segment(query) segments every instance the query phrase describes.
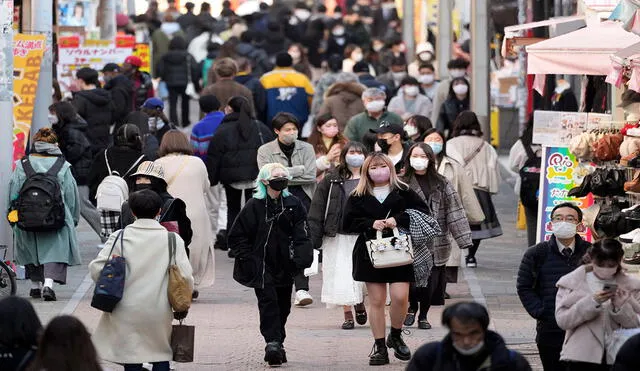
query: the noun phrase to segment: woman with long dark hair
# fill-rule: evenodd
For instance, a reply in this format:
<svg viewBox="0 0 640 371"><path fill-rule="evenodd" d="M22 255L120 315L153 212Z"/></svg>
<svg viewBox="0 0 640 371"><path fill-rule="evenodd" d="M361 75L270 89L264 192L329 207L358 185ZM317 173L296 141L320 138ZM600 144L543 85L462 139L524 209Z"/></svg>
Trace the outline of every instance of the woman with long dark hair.
<svg viewBox="0 0 640 371"><path fill-rule="evenodd" d="M444 305L446 282L446 265L452 252L452 238L461 249L469 248L472 244L470 227L463 206L455 189L449 180L437 172L437 164L435 155L430 147L424 143L416 143L409 149L405 164L405 170L404 179L409 185L427 205L431 212L431 216L437 220L442 233L435 238L430 249L433 254L433 266L427 282L415 282L411 287L409 298L410 305L404 324L406 326L412 326L418 313L418 328L430 330L431 326L427 319L427 314L431 305Z"/></svg>
<svg viewBox="0 0 640 371"><path fill-rule="evenodd" d="M354 318L352 307L355 306L355 319L359 325L364 325L367 320L366 310L363 303L363 284L352 279L352 260L353 248L359 235L345 232L341 223L347 199L358 183L361 176L360 170L368 153L367 149L360 142L349 142L341 151L336 168L328 172L317 188L312 201L308 216L310 232L314 247L323 251L323 280L321 301L329 305L339 305L343 307L344 317L342 328L346 330L354 328Z"/></svg>
<svg viewBox="0 0 640 371"><path fill-rule="evenodd" d="M95 371L103 371L99 363L98 356L90 335L86 328L80 320L72 316L66 315L62 315L52 319L44 330L35 359L28 370L33 371L49 370L64 371L74 371L78 370Z"/></svg>
<svg viewBox="0 0 640 371"><path fill-rule="evenodd" d="M464 111L457 117L452 134L453 138L447 142L447 154L462 165L472 182L476 196L482 208L485 218L481 224L471 224L473 243L466 258L467 267L477 267L477 262L475 256L481 241L502 235L502 230L491 196L499 191L500 178L497 153L493 147L483 139L483 134L476 114L470 111Z"/></svg>
<svg viewBox="0 0 640 371"><path fill-rule="evenodd" d="M24 371L30 365L34 358L36 353L38 343L38 339L42 332L42 325L31 303L26 299L15 296L11 296L0 300L0 369L7 371Z"/></svg>
<svg viewBox="0 0 640 371"><path fill-rule="evenodd" d="M318 178L319 182L322 178L326 171L332 169L338 164L341 152L343 147L347 141L340 132L338 123L332 115L328 114L324 114L316 118L314 129L309 137L307 142L313 146L316 154L316 163Z"/></svg>
<svg viewBox="0 0 640 371"><path fill-rule="evenodd" d="M459 77L453 79L451 82L447 99L442 104L436 125L436 128L440 131L446 134L448 138L452 137L452 132L454 129L454 124L457 117L462 112L470 109L470 85L468 81L465 77Z"/></svg>
<svg viewBox="0 0 640 371"><path fill-rule="evenodd" d="M251 109L250 103L245 97L237 96L228 100L224 109L225 116L212 139L208 149L206 162L210 183L214 185L219 183L223 184L227 201L227 226L225 230L229 231L243 204L250 200L255 186L255 179L258 174L257 151L260 146L274 139L273 132L265 125L254 118Z"/></svg>

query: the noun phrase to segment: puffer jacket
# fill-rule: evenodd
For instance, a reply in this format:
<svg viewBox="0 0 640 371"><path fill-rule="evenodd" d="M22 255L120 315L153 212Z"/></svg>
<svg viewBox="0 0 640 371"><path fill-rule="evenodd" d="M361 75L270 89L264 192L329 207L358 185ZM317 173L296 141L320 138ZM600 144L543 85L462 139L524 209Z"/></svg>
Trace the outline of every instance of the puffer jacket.
<svg viewBox="0 0 640 371"><path fill-rule="evenodd" d="M346 83L335 83L326 92L324 101L318 112L319 116L327 113L332 115L338 123L341 133L346 126L348 121L354 116L365 111L361 96L366 87L356 82L348 82Z"/></svg>
<svg viewBox="0 0 640 371"><path fill-rule="evenodd" d="M537 322L537 334L536 341L551 346L562 346L564 338L564 331L557 325L555 313L557 289L556 285L560 278L571 272L581 265L583 256L591 245L576 235L576 239L574 252L569 259L559 252L555 236L548 241L542 242L528 249L523 256L518 272L516 288L521 302L525 309Z"/></svg>
<svg viewBox="0 0 640 371"><path fill-rule="evenodd" d="M345 180L336 170L327 173L316 189L309 211L308 218L311 240L315 249L320 249L322 245L323 237L334 237L339 233L344 233L342 226L342 220L344 208L349 195L345 194L343 186Z"/></svg>
<svg viewBox="0 0 640 371"><path fill-rule="evenodd" d="M253 121L253 130L248 141L242 138L239 127L239 114L231 113L224 118L210 142L207 152L206 162L210 183L214 185L219 183L228 184L255 179L258 174L257 152L260 146L273 140L274 136L272 131L265 125L258 121Z"/></svg>
<svg viewBox="0 0 640 371"><path fill-rule="evenodd" d="M72 102L78 113L88 123L87 136L92 146L92 152L95 154L111 145L110 127L113 123L113 114L114 108L110 94L106 89L99 88L88 90L79 91L74 94Z"/></svg>
<svg viewBox="0 0 640 371"><path fill-rule="evenodd" d="M531 367L525 358L517 352L508 349L502 337L493 331L487 330L484 341L485 343L485 348L482 352L482 357L477 357L477 359L486 359L479 365L471 365L474 363L471 357L465 357L461 355L454 349L451 335L447 335L442 341L429 343L424 345L417 349L406 369L408 371L455 371L472 369L479 371L531 371Z"/></svg>
<svg viewBox="0 0 640 371"><path fill-rule="evenodd" d="M190 68L191 80L198 90L200 73L197 62L194 59L186 50L173 50L166 53L160 60L157 66L156 72L156 76L160 77L166 83L168 88L185 88L189 82L189 70Z"/></svg>
<svg viewBox="0 0 640 371"><path fill-rule="evenodd" d="M93 156L91 144L86 133L88 126L85 120L77 115L76 120L67 123L61 122L57 125L53 125L54 130L59 139L59 146L65 158L71 165L71 171L74 178L79 186L87 185L89 175L93 161Z"/></svg>
<svg viewBox="0 0 640 371"><path fill-rule="evenodd" d="M308 232L306 211L300 200L294 196L282 197L274 201L266 196L270 199L250 199L241 211L228 234L228 245L236 254L233 277L237 282L247 287L256 288L263 288L267 286L287 286L293 284L293 277L304 269L310 266L313 261L313 249Z"/></svg>

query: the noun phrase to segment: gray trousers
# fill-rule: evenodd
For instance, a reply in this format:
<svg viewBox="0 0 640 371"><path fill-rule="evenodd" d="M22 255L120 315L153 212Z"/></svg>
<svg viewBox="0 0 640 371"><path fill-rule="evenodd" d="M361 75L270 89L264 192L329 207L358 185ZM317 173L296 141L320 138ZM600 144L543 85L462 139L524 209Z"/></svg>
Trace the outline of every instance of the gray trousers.
<svg viewBox="0 0 640 371"><path fill-rule="evenodd" d="M81 186L78 186L78 190L80 197L80 204L81 208L80 213L82 217L86 220L91 227L101 239L101 242L105 242L107 238L102 236L101 235L100 213L92 203L89 199L89 187L85 185Z"/></svg>
<svg viewBox="0 0 640 371"><path fill-rule="evenodd" d="M206 203L214 236L221 230L227 228L227 200L223 184L218 184L210 188L206 195Z"/></svg>

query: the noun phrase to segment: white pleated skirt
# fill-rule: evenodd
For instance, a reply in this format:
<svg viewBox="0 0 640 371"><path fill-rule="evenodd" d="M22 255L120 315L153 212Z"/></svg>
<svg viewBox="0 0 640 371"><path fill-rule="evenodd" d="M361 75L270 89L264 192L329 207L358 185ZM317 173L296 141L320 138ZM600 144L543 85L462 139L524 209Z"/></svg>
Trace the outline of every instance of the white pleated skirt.
<svg viewBox="0 0 640 371"><path fill-rule="evenodd" d="M341 305L354 305L363 302L364 288L364 283L355 281L352 277L352 256L355 243L359 235L348 235L338 234L334 237L325 237L323 241L323 256L322 260L323 283L322 288L321 301L329 307Z"/></svg>

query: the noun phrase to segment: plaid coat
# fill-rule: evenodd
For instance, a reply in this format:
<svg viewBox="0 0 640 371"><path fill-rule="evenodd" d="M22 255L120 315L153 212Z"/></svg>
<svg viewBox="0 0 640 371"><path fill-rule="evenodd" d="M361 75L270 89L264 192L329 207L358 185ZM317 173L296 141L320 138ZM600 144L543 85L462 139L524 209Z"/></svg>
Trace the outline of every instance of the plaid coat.
<svg viewBox="0 0 640 371"><path fill-rule="evenodd" d="M412 177L408 181L410 188L416 192L425 202L429 208L432 216L437 219L442 232L431 242L433 244L434 266L442 266L446 264L449 258L451 251L451 237L455 240L462 250L472 245L470 227L464 209L457 193L452 185L448 180L444 179L440 186L434 192L429 195L425 195L416 178Z"/></svg>

